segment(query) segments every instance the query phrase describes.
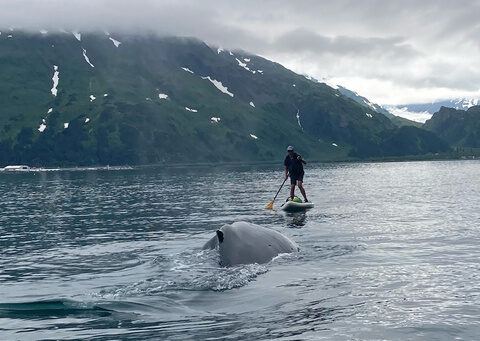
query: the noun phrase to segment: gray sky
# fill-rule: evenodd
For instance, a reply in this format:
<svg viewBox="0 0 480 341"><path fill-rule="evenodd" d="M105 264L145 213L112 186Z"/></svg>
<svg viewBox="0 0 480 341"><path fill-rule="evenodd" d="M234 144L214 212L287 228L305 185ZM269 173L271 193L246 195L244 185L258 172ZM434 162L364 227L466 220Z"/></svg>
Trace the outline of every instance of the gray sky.
<svg viewBox="0 0 480 341"><path fill-rule="evenodd" d="M97 30L138 32L149 31L165 34L195 36L209 43L232 49L240 48L276 61L297 72L308 74L318 79L328 78L330 82L340 84L359 93L380 104L394 104L424 102L461 96L480 97L480 0L458 0L454 1L434 0L349 0L325 1L321 0L271 1L153 0L0 0L0 22L2 26L36 30L61 28L83 32Z"/></svg>

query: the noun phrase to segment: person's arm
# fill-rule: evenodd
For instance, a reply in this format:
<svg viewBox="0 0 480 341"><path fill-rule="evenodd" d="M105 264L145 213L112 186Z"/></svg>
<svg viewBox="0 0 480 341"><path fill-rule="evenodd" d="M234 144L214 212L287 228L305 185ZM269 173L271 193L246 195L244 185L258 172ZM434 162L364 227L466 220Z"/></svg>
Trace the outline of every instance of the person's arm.
<svg viewBox="0 0 480 341"><path fill-rule="evenodd" d="M288 177L288 169L286 165L284 168L284 173L285 177L283 178L287 179Z"/></svg>
<svg viewBox="0 0 480 341"><path fill-rule="evenodd" d="M297 159L303 163L303 164L307 164L308 163L304 160L302 158L299 154L297 157Z"/></svg>

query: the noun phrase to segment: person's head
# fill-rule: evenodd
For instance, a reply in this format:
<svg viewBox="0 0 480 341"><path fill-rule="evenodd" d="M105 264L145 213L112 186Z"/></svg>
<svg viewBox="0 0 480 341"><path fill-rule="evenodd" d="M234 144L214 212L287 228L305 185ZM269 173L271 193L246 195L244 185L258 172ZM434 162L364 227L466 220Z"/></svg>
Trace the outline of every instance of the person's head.
<svg viewBox="0 0 480 341"><path fill-rule="evenodd" d="M290 156L291 155L294 153L294 149L293 146L288 146L287 148L287 152Z"/></svg>

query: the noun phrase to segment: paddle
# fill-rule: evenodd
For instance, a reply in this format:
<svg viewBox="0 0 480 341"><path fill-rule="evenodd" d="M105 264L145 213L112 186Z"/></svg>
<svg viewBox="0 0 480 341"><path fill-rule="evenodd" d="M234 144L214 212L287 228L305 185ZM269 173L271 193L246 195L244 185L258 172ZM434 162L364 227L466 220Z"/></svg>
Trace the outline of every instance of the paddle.
<svg viewBox="0 0 480 341"><path fill-rule="evenodd" d="M265 209L273 209L274 202L276 198L281 190L284 184L288 178L288 174L287 176L284 180L282 184L276 194L272 201L269 202L265 207Z"/></svg>

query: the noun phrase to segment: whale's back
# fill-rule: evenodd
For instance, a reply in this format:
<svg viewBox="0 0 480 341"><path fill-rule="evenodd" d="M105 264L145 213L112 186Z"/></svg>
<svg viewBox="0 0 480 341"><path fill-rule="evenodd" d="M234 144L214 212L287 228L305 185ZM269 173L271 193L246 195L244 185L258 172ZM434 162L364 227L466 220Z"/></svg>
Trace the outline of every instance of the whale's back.
<svg viewBox="0 0 480 341"><path fill-rule="evenodd" d="M210 241L205 244L204 249L208 248L212 249L218 247L220 255L220 262L222 266L230 266L239 264L266 263L279 254L296 252L299 250L297 245L287 237L274 230L250 223L242 222L236 222L231 225L224 225Z"/></svg>

